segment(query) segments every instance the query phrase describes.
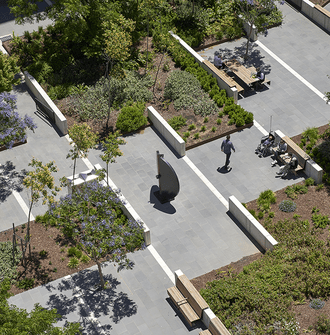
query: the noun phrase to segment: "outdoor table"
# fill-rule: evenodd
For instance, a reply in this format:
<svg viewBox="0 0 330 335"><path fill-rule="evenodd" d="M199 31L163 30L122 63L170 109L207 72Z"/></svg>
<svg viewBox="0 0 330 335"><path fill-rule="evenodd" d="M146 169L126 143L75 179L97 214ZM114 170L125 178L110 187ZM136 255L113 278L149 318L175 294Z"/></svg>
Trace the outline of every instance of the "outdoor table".
<svg viewBox="0 0 330 335"><path fill-rule="evenodd" d="M228 61L226 61L225 64L231 71L245 83L249 86L258 81L260 80L258 78L254 78L252 77L253 73L242 65L238 60L234 59Z"/></svg>

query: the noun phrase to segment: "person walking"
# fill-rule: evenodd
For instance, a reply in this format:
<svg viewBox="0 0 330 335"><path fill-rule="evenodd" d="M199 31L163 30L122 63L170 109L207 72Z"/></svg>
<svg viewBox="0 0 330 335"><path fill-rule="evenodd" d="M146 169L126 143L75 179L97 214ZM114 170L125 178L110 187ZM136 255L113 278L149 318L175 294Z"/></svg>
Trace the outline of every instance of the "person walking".
<svg viewBox="0 0 330 335"><path fill-rule="evenodd" d="M225 153L226 154L226 158L225 167L228 171L230 168L229 164L230 160L231 152L232 149L235 153L235 149L233 144L230 140L230 135L227 135L225 140L223 140L221 147L221 151Z"/></svg>

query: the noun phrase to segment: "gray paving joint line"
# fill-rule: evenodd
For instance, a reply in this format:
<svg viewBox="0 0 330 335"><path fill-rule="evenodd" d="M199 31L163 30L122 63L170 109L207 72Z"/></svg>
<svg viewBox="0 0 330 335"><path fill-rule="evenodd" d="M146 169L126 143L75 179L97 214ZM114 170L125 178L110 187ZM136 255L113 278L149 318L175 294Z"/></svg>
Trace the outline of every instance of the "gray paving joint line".
<svg viewBox="0 0 330 335"><path fill-rule="evenodd" d="M293 75L305 85L321 98L322 100L327 101L327 100L324 94L322 93L311 84L299 74L294 70L280 58L268 48L261 42L258 39L255 43L265 51L278 62L285 68Z"/></svg>

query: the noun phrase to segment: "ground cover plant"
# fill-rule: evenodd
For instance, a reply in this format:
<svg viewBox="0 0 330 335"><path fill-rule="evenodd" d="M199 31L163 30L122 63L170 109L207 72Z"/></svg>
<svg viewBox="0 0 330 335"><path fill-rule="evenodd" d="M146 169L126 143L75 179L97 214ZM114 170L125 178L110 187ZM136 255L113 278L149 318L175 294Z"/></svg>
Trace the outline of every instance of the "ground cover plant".
<svg viewBox="0 0 330 335"><path fill-rule="evenodd" d="M330 202L328 191L313 184L310 178L306 180L296 185L298 190L307 186L307 192L298 192L294 200L296 207L295 212L284 212L279 209L279 204L285 200L293 201L288 197L292 193L287 191L291 186L272 194L268 191L262 192L259 198L247 204L247 208L257 213L262 212L260 204L266 202L266 210L259 220L267 230L279 243L272 252L267 252L257 261L243 268L239 274L236 270L239 266L233 263L224 270L213 271L213 275L207 273L209 283L199 287L207 288L200 291L211 307L230 330L236 334L248 334L257 332L261 334L278 333L295 334L308 332L314 334L326 328L327 321L320 316L330 310L330 305L328 301L330 286L326 274L329 270L330 252L329 228ZM277 201L264 201L265 198ZM203 279L195 278L197 283Z"/></svg>

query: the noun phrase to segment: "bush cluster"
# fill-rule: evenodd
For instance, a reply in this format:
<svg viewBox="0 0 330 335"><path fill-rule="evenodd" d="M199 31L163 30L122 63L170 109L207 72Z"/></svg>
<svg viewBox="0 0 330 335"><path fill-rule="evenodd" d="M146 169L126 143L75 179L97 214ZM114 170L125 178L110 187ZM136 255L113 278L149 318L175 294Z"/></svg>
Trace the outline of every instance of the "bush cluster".
<svg viewBox="0 0 330 335"><path fill-rule="evenodd" d="M120 113L118 116L116 124L116 128L120 130L120 131L124 133L134 131L138 129L147 124L147 119L144 115L145 105L144 103L133 103L122 108Z"/></svg>
<svg viewBox="0 0 330 335"><path fill-rule="evenodd" d="M16 266L13 266L13 264L18 265L19 262L22 256L22 252L20 250L18 246L17 248L16 246L14 255L15 259L13 261L13 246L12 242L8 241L6 242L0 242L0 278L4 278L7 277L10 279L15 279L17 276L17 271Z"/></svg>
<svg viewBox="0 0 330 335"><path fill-rule="evenodd" d="M283 200L279 205L279 209L284 212L294 212L297 206L296 205L292 200Z"/></svg>
<svg viewBox="0 0 330 335"><path fill-rule="evenodd" d="M187 120L181 115L177 116L175 116L168 120L168 124L175 130L177 131L178 130L184 126L186 125Z"/></svg>

